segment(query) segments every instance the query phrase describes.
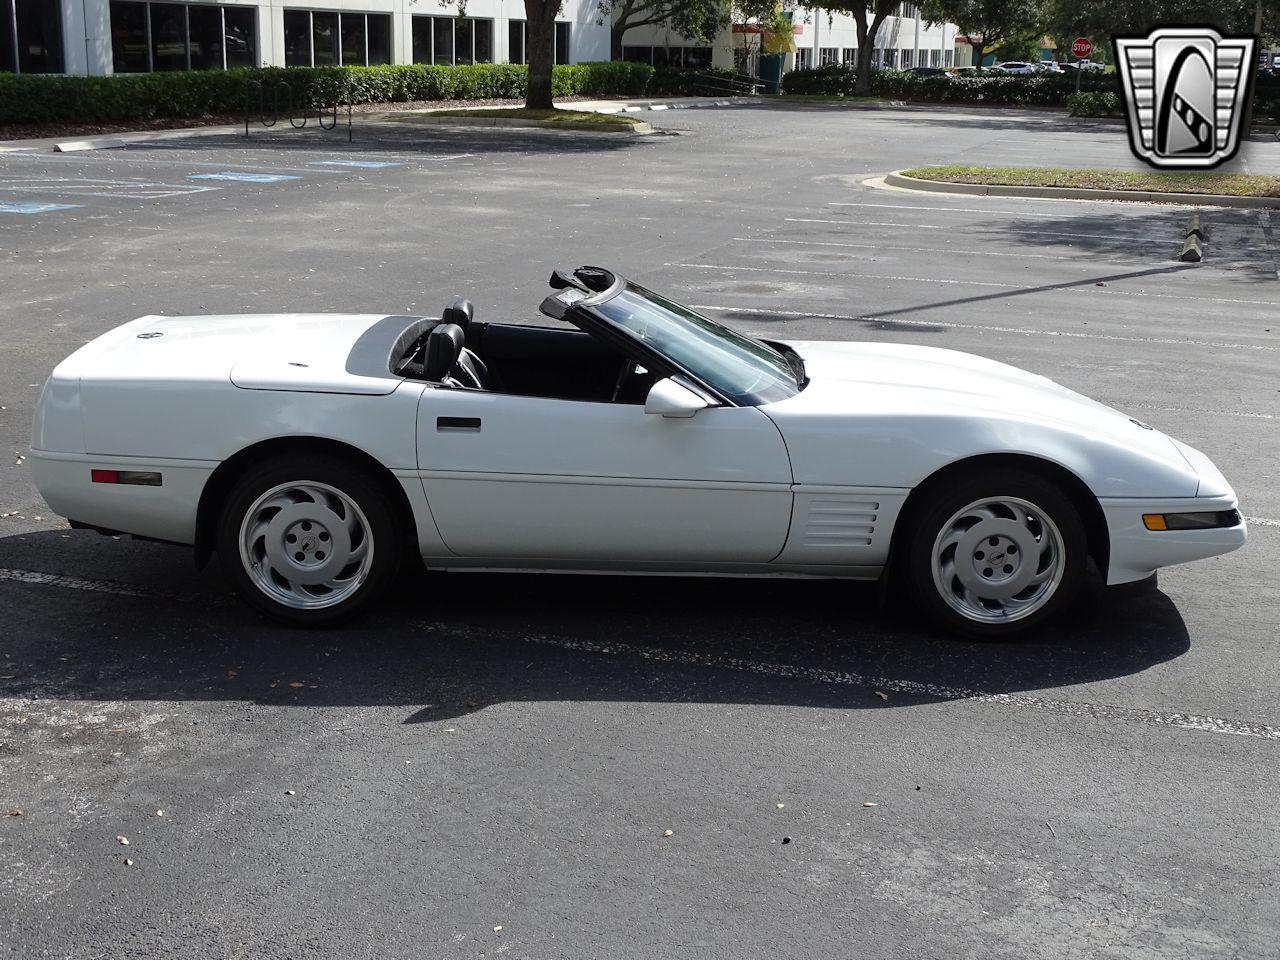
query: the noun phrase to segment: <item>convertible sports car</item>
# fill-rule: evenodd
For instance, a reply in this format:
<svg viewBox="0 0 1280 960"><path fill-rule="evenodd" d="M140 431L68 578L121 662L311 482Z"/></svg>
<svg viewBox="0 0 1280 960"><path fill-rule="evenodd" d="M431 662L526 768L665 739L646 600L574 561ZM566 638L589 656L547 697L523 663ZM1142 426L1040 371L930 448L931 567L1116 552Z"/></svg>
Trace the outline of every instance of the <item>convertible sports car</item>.
<svg viewBox="0 0 1280 960"><path fill-rule="evenodd" d="M969 636L1000 638L1038 625L1070 602L1091 558L1110 585L1143 579L1160 566L1221 554L1243 545L1246 533L1233 490L1207 457L1144 424L1032 373L978 357L937 348L866 342L773 342L746 337L604 269L556 272L541 310L559 326L481 322L467 300L455 299L438 318L372 315L144 316L95 339L57 366L44 388L35 417L31 464L41 494L76 526L195 546L198 564L217 552L247 601L271 616L300 625L327 624L366 608L390 585L402 559L416 551L432 569L888 578L938 624Z"/></svg>

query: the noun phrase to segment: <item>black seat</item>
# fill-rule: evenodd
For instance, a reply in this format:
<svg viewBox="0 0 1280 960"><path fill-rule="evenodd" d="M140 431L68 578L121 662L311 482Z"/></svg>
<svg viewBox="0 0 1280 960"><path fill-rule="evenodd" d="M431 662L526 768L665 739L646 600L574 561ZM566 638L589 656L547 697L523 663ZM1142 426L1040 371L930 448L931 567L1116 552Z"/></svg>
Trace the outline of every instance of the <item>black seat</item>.
<svg viewBox="0 0 1280 960"><path fill-rule="evenodd" d="M458 326L464 333L464 343L457 360L462 372L455 377L466 385L481 389L489 389L489 373L487 367L476 352L466 346L466 342L477 342L471 326L475 311L474 306L471 301L461 296L455 296L445 308L442 315L442 323Z"/></svg>
<svg viewBox="0 0 1280 960"><path fill-rule="evenodd" d="M474 306L471 301L461 296L457 296L445 307L442 317L444 323L456 324L463 330L464 335L469 334L471 322L474 316Z"/></svg>
<svg viewBox="0 0 1280 960"><path fill-rule="evenodd" d="M438 325L428 334L423 351L423 379L449 386L487 389L488 370L474 353L464 347L465 335L459 324L446 322Z"/></svg>

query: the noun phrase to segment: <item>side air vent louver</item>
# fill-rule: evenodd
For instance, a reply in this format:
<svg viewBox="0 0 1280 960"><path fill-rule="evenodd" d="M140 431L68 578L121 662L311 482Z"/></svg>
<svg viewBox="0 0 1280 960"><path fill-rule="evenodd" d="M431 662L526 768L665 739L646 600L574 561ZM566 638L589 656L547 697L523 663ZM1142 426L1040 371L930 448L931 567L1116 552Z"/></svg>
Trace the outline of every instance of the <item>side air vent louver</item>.
<svg viewBox="0 0 1280 960"><path fill-rule="evenodd" d="M810 505L804 528L804 544L808 546L835 546L868 545L872 542L879 503L871 500L836 499L821 499L815 498Z"/></svg>

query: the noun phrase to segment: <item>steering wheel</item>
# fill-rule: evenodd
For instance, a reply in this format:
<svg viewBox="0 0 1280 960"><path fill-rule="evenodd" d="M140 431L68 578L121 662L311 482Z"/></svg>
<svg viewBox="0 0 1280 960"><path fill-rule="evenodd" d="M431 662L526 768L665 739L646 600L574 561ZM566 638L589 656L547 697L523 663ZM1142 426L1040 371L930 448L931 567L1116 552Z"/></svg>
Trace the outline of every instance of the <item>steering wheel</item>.
<svg viewBox="0 0 1280 960"><path fill-rule="evenodd" d="M631 375L635 372L635 363L628 358L623 361L611 398L611 402L615 403L619 402L621 396L624 388Z"/></svg>

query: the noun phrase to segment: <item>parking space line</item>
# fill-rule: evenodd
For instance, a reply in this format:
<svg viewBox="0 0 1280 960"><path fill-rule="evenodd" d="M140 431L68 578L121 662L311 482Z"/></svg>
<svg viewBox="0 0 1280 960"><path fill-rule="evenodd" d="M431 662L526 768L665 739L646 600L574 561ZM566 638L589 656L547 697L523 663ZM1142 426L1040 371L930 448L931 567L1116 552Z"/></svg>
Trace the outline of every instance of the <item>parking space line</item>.
<svg viewBox="0 0 1280 960"><path fill-rule="evenodd" d="M842 220L784 217L783 222L830 224L856 228L875 226L912 230L926 229L955 231L956 227L952 225L891 222L848 219ZM1121 236L1112 231L1104 233L1090 233L1054 231L1053 237L1074 237L1113 241L1133 241L1152 242L1170 245L1174 242L1174 235L1156 237L1145 235Z"/></svg>
<svg viewBox="0 0 1280 960"><path fill-rule="evenodd" d="M1017 694L997 693L933 683L682 650L617 643L573 640L537 634L517 634L497 637L521 643L606 656L632 657L650 661L798 680L818 684L860 688L947 701L963 701L1035 710L1065 716L1280 741L1280 727L1243 720L1171 711L1159 711ZM68 577L35 571L0 568L0 581L119 595L133 598L176 600L207 605L210 597L183 597L115 581ZM424 623L417 626L430 631L458 632L438 623Z"/></svg>
<svg viewBox="0 0 1280 960"><path fill-rule="evenodd" d="M216 190L221 188L191 184L168 184L148 181L112 179L51 177L25 177L27 178L0 179L0 190L11 191L67 194L96 197L136 199L161 199Z"/></svg>
<svg viewBox="0 0 1280 960"><path fill-rule="evenodd" d="M301 179L300 177L291 175L223 171L217 173L197 174L189 175L188 179L243 182L267 184Z"/></svg>
<svg viewBox="0 0 1280 960"><path fill-rule="evenodd" d="M793 310L702 304L687 304L691 308L697 310L710 310L723 313L754 314L772 317L809 318L838 320L887 325L892 327L911 326L934 330L943 328L1053 337L1119 342L1183 345L1276 352L1280 347L1269 345L1179 338L1141 337L1002 326L982 324L959 323L943 320L914 320L896 317L856 316L832 314L809 311L799 312Z"/></svg>
<svg viewBox="0 0 1280 960"><path fill-rule="evenodd" d="M44 213L77 208L83 206L78 204L49 203L7 201L0 201L0 213L5 213L27 215Z"/></svg>
<svg viewBox="0 0 1280 960"><path fill-rule="evenodd" d="M881 275L865 273L807 271L748 265L736 265L688 263L667 263L663 266L724 271L741 271L761 273L774 273L864 280L869 279L922 283L992 287L1020 291L1027 289L1024 285L950 278ZM1271 307L1280 307L1280 301L1209 297L1124 290L1108 286L1102 295L1108 295L1231 304L1261 305ZM1097 292L1094 281L1117 279L1110 277L1102 277L1064 284L1056 284L1044 292L1070 291L1078 293ZM1196 269L1196 265L1186 264L1185 269ZM1182 272L1178 267L1170 267L1171 271Z"/></svg>
<svg viewBox="0 0 1280 960"><path fill-rule="evenodd" d="M733 241L831 247L845 247L849 248L914 252L944 253L954 257L967 252L953 248L926 248L880 244L782 239L769 237L759 238L733 237ZM1043 254L1026 254L1002 252L998 256L1005 258L1042 259L1055 260L1077 260L1081 257ZM986 253L974 251L971 255L978 256L990 256ZM1078 253L1087 254L1081 247Z"/></svg>
<svg viewBox="0 0 1280 960"><path fill-rule="evenodd" d="M364 169L381 169L400 166L400 162L383 161L339 160L321 160L309 162L308 166L331 166Z"/></svg>
<svg viewBox="0 0 1280 960"><path fill-rule="evenodd" d="M1240 720L1176 712L1157 711L1017 694L992 693L931 683L718 655L640 646L631 644L571 640L539 635L518 635L516 639L531 644L581 652L615 656L629 656L647 660L801 680L828 685L848 686L948 701L964 701L1032 709L1062 715L1166 727L1192 731L1280 740L1280 727Z"/></svg>

